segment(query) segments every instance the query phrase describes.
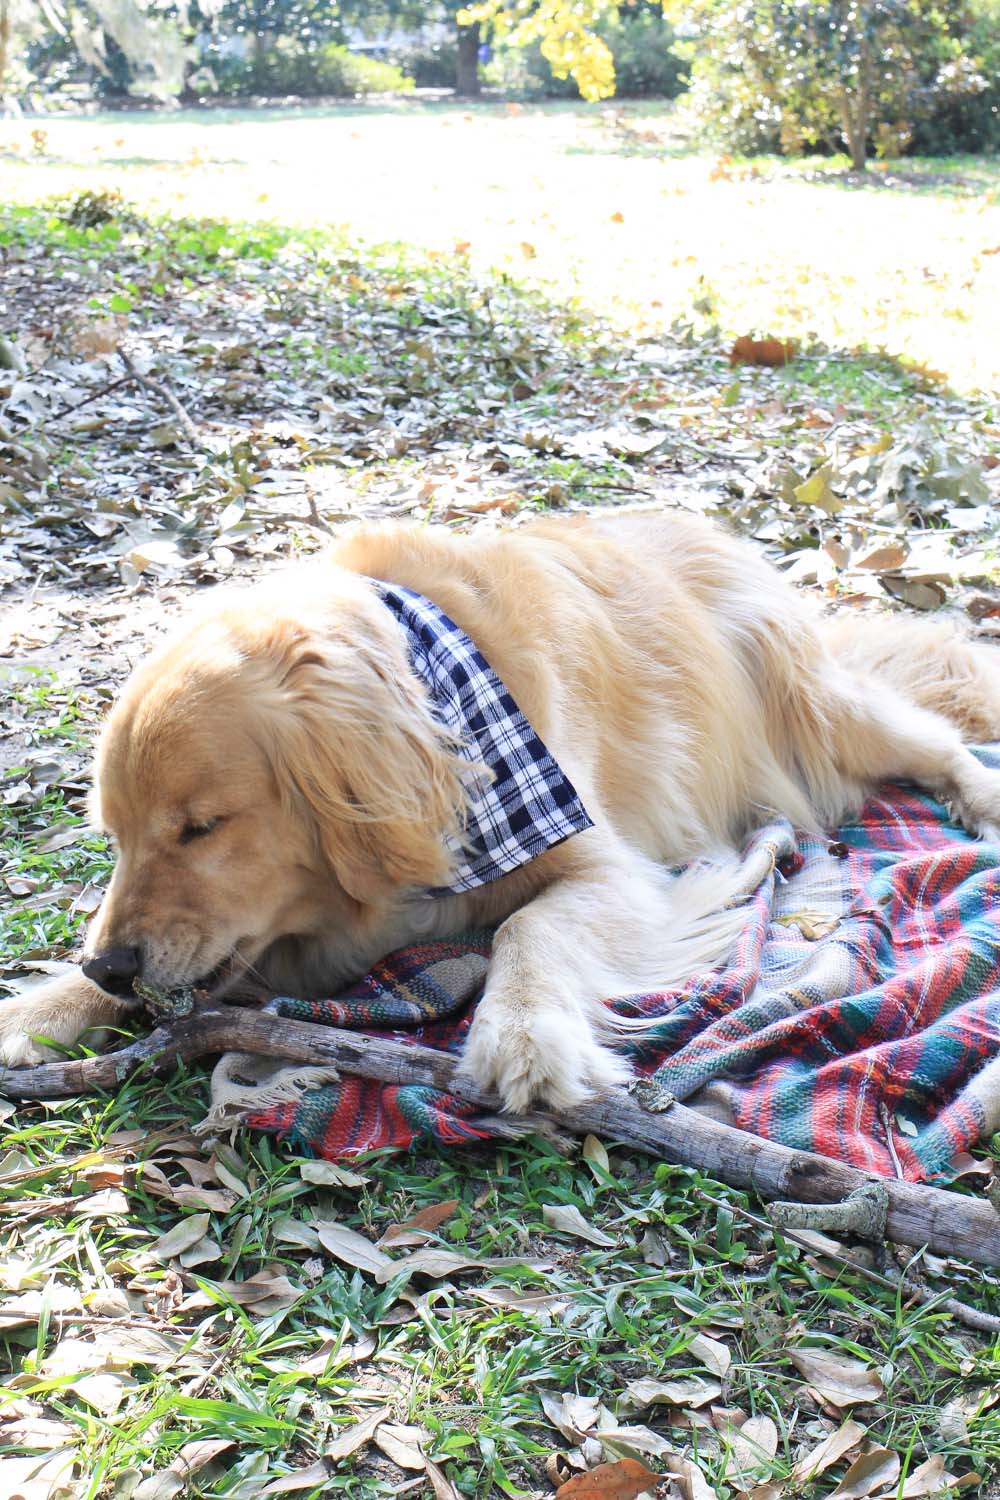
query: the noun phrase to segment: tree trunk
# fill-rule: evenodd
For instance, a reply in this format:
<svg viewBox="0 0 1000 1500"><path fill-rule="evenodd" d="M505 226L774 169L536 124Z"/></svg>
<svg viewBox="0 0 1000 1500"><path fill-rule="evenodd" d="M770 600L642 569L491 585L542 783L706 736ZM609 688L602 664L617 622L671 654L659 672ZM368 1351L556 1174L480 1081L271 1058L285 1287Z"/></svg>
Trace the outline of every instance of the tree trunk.
<svg viewBox="0 0 1000 1500"><path fill-rule="evenodd" d="M461 97L473 98L480 96L479 67L480 27L478 22L466 27L459 27L458 34L456 94Z"/></svg>
<svg viewBox="0 0 1000 1500"><path fill-rule="evenodd" d="M841 92L840 107L844 135L848 146L853 170L862 172L866 170L868 132L871 123L872 103L871 52L869 39L866 34L861 40L859 51L859 70L856 90L853 96L846 88Z"/></svg>

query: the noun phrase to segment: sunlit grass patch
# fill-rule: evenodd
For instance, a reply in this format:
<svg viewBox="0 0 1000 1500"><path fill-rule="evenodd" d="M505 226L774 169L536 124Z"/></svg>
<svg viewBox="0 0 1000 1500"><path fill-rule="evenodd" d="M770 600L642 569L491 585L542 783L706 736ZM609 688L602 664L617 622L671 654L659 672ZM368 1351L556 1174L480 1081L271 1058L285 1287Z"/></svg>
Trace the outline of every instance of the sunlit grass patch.
<svg viewBox="0 0 1000 1500"><path fill-rule="evenodd" d="M742 161L679 149L669 108L556 105L520 110L413 107L137 115L48 122L49 156L0 158L0 182L10 200L37 201L54 192L115 186L140 207L183 217L273 221L313 228L331 226L371 241L402 239L442 256L460 246L479 269L497 267L614 317L629 329L666 327L685 315L705 284L712 288L726 334L768 333L801 339L815 333L827 345L888 351L941 370L960 389L989 389L1000 378L997 262L992 252L1000 240L997 163L990 158L914 159L875 164L861 180L836 159ZM28 122L8 125L7 145L16 145Z"/></svg>

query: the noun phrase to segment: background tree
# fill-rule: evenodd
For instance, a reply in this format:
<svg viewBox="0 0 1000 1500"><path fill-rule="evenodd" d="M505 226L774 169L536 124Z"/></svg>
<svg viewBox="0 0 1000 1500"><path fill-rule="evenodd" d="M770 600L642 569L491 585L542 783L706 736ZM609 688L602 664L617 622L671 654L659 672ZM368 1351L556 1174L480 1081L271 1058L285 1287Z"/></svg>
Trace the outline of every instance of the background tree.
<svg viewBox="0 0 1000 1500"><path fill-rule="evenodd" d="M677 28L677 50L690 65L691 99L700 121L727 143L747 149L846 148L856 169L863 169L872 145L896 155L920 125L948 103L996 89L998 68L983 61L991 32L988 24L976 32L976 18L997 24L998 0L972 0L961 6L942 0L661 0L662 13ZM601 32L601 23L630 11L611 0L521 0L512 8L502 0L480 0L459 13L459 20L477 21L497 39L522 48L538 44L557 78L574 78L584 99L607 98L615 92L614 57Z"/></svg>
<svg viewBox="0 0 1000 1500"><path fill-rule="evenodd" d="M686 46L691 62L691 101L700 118L746 149L846 148L855 171L864 169L872 145L895 156L910 142L915 120L932 108L938 95L957 80L945 70L962 55L965 18L936 0L824 0L824 4L792 0L705 0L685 10L695 29Z"/></svg>
<svg viewBox="0 0 1000 1500"><path fill-rule="evenodd" d="M163 100L179 93L192 60L192 8L183 0L0 0L0 32L6 16L6 35L0 53L0 93L23 90L32 81L65 67L82 64L98 78L119 83L122 93L127 91L129 81L141 84L142 93ZM212 7L214 0L199 0L202 6Z"/></svg>

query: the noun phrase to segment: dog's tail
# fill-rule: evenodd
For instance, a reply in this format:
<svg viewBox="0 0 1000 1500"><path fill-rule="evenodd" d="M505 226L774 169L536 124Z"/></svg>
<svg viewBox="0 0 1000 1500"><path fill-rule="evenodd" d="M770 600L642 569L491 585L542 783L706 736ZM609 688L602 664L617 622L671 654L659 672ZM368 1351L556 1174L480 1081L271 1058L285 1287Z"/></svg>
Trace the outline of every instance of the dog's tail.
<svg viewBox="0 0 1000 1500"><path fill-rule="evenodd" d="M1000 648L970 639L959 623L907 617L838 616L824 622L822 629L825 642L839 663L854 672L882 681L916 704L943 716L958 728L967 743L986 743L1000 739Z"/></svg>
<svg viewBox="0 0 1000 1500"><path fill-rule="evenodd" d="M774 869L779 859L794 848L790 830L787 846L762 840L741 856L734 851L719 851L674 876L651 863L645 866L645 880L633 882L629 895L630 910L645 917L639 930L650 935L645 942L631 941L627 957L607 952L605 971L595 978L601 1001L595 1014L603 1030L610 1033L648 1030L662 1023L663 1017L628 1016L609 1010L602 1002L608 997L679 988L695 975L708 972L729 960L750 918L745 904ZM648 912L641 911L646 902L651 902Z"/></svg>

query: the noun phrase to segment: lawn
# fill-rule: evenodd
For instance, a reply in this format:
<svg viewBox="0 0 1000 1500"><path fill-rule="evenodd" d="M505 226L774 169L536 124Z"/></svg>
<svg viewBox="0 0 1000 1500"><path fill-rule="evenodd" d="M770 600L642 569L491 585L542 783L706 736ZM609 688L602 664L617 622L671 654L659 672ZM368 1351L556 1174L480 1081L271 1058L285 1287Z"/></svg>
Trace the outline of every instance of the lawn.
<svg viewBox="0 0 1000 1500"><path fill-rule="evenodd" d="M288 225L340 225L369 240L400 240L448 256L460 245L476 265L529 279L632 326L664 327L693 316L732 335L758 332L802 339L815 335L836 348L882 347L943 372L962 389L994 387L1000 370L1000 165L980 160L875 165L864 185L843 186L843 163L737 162L684 149L669 111L659 107L485 105L475 109L404 101L393 108L370 106L269 111L185 111L5 122L0 133L0 194L18 202L81 186L116 186L141 205L176 214L266 220Z"/></svg>
<svg viewBox="0 0 1000 1500"><path fill-rule="evenodd" d="M0 950L10 986L69 954L108 874L109 852L85 827L88 747L115 685L192 591L311 551L344 518L391 515L461 526L633 502L692 507L735 524L833 608L945 608L991 627L999 610L997 416L988 387L996 367L997 172L991 163L914 164L859 188L826 164L733 163L685 154L657 111L407 109L46 120L43 153L33 153L30 122L3 125L1 240L4 269L0 553L4 597ZM548 1496L580 1461L640 1458L688 1500L876 1495L989 1494L1000 1476L1000 1283L969 1265L774 1233L746 1194L607 1142L528 1141L317 1165L247 1132L212 1143L190 1133L207 1108L207 1074L196 1068L168 1079L136 1078L117 1094L8 1112L0 1174L0 1338L10 1375L0 1397L0 1495L163 1500L177 1495ZM733 334L794 336L800 353L785 369L729 365ZM406 1264L424 1238L472 1262L439 1276ZM982 1193L1000 1149L989 1141L958 1190ZM369 1246L378 1239L399 1264L379 1279ZM952 1296L985 1314L969 1326L942 1305Z"/></svg>

